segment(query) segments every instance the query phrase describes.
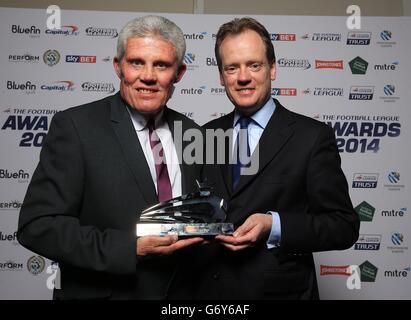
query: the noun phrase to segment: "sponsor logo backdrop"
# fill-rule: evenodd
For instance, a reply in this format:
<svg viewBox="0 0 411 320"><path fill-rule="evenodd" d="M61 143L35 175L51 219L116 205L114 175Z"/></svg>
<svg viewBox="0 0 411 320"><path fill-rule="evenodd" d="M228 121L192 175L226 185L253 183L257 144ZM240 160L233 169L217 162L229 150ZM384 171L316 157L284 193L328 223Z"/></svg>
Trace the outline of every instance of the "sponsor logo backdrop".
<svg viewBox="0 0 411 320"><path fill-rule="evenodd" d="M411 112L406 102L411 100L410 80L411 64L409 57L411 50L411 19L404 17L362 17L362 30L347 30L345 17L254 16L268 28L276 50L277 62L277 79L273 83L272 94L290 109L327 123L334 128L353 204L361 218L360 238L357 244L348 250L315 254L321 299L411 299L411 257L408 247L411 238L409 142L411 138L409 124ZM56 278L56 264L21 247L15 237L19 211L29 182L38 160L40 148L54 114L69 107L100 99L117 91L119 83L112 66L118 34L125 22L144 13L81 11L62 11L62 30L46 30L47 10L0 8L1 47L0 54L0 143L1 150L0 182L0 299L51 299L50 283ZM185 77L177 85L169 106L185 114L201 124L232 111L232 106L219 82L218 71L213 51L216 33L219 25L234 17L226 15L206 15L164 14L183 28L187 42L187 52L184 60L188 67ZM353 274L353 270L359 270L362 288L347 286L348 277Z"/></svg>

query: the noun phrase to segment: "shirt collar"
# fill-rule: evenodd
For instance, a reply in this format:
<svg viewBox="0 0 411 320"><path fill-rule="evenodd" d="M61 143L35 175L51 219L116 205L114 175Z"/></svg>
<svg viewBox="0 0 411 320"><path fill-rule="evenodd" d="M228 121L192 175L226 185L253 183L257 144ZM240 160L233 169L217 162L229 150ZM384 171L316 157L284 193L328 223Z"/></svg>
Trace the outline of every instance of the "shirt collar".
<svg viewBox="0 0 411 320"><path fill-rule="evenodd" d="M275 110L276 106L274 100L270 98L262 108L261 108L255 113L251 116L251 119L264 130L269 121ZM234 116L234 127L237 125L238 121L241 116L241 115L236 109Z"/></svg>
<svg viewBox="0 0 411 320"><path fill-rule="evenodd" d="M127 105L127 109L129 113L134 127L136 131L141 131L145 129L148 121L149 120L136 110L132 108ZM164 113L164 107L155 117L155 127L158 128L164 123L163 115Z"/></svg>

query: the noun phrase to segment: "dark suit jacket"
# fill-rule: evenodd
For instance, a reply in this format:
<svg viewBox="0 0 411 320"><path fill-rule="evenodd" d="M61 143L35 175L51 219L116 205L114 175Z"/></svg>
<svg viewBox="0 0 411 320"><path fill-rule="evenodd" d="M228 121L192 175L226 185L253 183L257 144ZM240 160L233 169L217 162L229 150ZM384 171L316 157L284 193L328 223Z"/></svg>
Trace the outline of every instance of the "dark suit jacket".
<svg viewBox="0 0 411 320"><path fill-rule="evenodd" d="M52 121L40 155L40 160L28 189L20 214L17 240L25 247L52 260L58 261L61 271L61 289L55 298L87 298L153 299L191 297L187 273L180 279L178 261L184 260L185 251L166 257L139 261L136 257L136 241L135 228L139 211L158 202L155 188L141 146L129 115L119 93L104 99L57 113ZM182 193L196 191L195 179L199 179L202 166L181 164ZM182 121L182 131L198 126L183 115L166 108L164 114L173 133L174 121Z"/></svg>
<svg viewBox="0 0 411 320"><path fill-rule="evenodd" d="M199 256L199 265L203 267L204 277L198 293L198 298L225 299L309 299L318 298L318 293L312 252L318 251L346 249L353 245L358 237L359 220L350 200L346 179L340 167L340 159L332 129L323 123L289 111L276 101L276 108L259 142L259 169L255 175L242 176L235 191L232 190L231 168L226 157L226 163L218 166L208 164L205 168L205 175L214 186L217 193L229 201L228 220L234 222L236 228L240 225L253 213L265 213L269 211L278 211L281 222L281 247L269 250L266 246L266 239L255 247L237 252L230 251L217 243L212 243ZM206 129L232 128L234 112L204 125ZM225 145L227 156L231 147L227 141Z"/></svg>

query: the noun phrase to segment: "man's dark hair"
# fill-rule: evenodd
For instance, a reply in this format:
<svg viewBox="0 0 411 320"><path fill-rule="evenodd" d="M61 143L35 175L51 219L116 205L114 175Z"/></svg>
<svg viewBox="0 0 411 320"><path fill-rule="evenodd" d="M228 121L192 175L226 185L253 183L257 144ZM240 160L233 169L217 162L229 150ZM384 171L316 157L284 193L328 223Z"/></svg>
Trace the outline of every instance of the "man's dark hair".
<svg viewBox="0 0 411 320"><path fill-rule="evenodd" d="M275 54L273 44L272 44L270 35L264 26L256 20L247 16L242 18L236 18L220 26L216 36L215 50L215 54L220 74L222 71L222 64L219 50L222 42L228 36L233 35L237 35L247 30L252 30L259 34L265 45L266 51L266 56L268 61L270 65L275 62Z"/></svg>

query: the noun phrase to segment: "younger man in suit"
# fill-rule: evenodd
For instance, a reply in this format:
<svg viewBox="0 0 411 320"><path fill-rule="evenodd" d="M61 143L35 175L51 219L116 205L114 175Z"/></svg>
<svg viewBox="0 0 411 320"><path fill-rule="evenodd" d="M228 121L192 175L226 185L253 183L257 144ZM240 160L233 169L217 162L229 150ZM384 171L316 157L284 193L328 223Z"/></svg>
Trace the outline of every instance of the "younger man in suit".
<svg viewBox="0 0 411 320"><path fill-rule="evenodd" d="M276 100L271 98L271 83L276 77L275 54L269 34L263 25L251 18L233 19L221 26L216 36L215 53L219 69L221 83L225 88L228 97L235 107L234 111L205 125L205 129L233 129L231 143L226 141L224 149L208 149L207 152L214 152L214 164L221 153L235 155L227 158L224 164L206 166L205 175L214 186L218 194L228 200L229 205L228 220L234 222L236 229L233 236L217 236L215 241L200 256L204 275L198 293L199 298L218 299L318 299L315 269L312 252L318 251L347 249L358 239L359 220L350 200L346 180L340 166L340 158L332 129L323 123L289 111ZM250 171L251 167L258 168L255 173Z"/></svg>

